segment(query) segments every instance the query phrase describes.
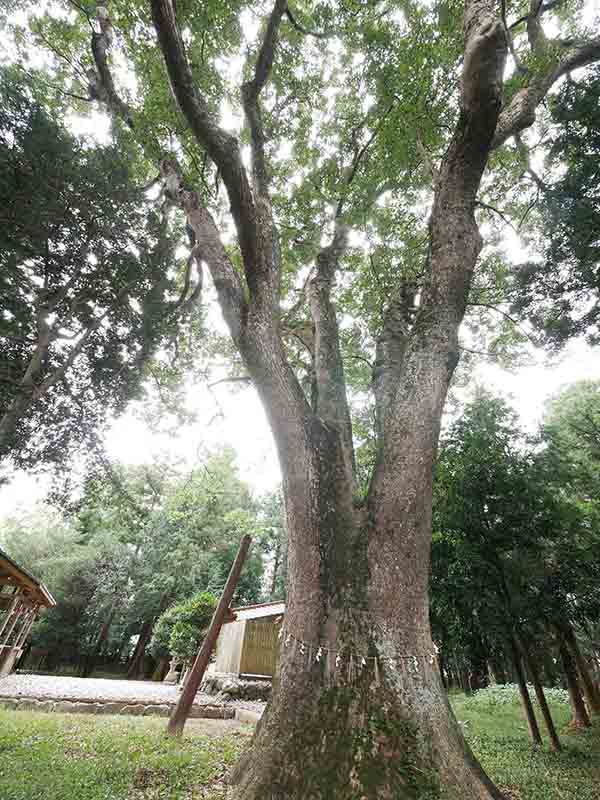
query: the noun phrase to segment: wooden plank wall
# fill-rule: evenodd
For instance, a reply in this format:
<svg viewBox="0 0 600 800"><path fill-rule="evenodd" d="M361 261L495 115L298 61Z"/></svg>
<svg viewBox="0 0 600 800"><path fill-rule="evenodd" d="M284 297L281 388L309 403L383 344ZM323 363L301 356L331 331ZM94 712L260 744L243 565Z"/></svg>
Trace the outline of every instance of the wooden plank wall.
<svg viewBox="0 0 600 800"><path fill-rule="evenodd" d="M268 619L247 620L241 658L239 673L246 674L265 675L272 676L276 673L279 653L279 644L278 633L281 626L275 625L272 618Z"/></svg>
<svg viewBox="0 0 600 800"><path fill-rule="evenodd" d="M223 625L216 647L216 657L213 669L217 672L240 674L240 664L242 649L247 621L243 620L239 620Z"/></svg>

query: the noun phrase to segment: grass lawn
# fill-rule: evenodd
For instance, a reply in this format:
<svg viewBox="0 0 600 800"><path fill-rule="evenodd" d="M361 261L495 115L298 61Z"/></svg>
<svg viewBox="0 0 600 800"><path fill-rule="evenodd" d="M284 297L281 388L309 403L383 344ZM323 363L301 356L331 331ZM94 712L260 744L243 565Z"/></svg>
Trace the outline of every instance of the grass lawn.
<svg viewBox="0 0 600 800"><path fill-rule="evenodd" d="M33 713L0 709L0 800L200 800L222 800L225 796L223 777L246 745L249 736L238 732L216 738L191 734L178 741L165 737L166 719L154 718Z"/></svg>
<svg viewBox="0 0 600 800"><path fill-rule="evenodd" d="M201 800L222 800L225 796L223 777L248 743L248 736L237 732L215 738L191 734L176 742L164 736L166 720L154 718L45 714L0 710L0 800ZM460 696L454 696L452 703L472 748L490 775L513 800L600 800L600 726L586 734L567 734L564 730L569 718L569 708L559 704L552 707L565 749L561 755L532 751L520 707L515 704L492 707L475 707Z"/></svg>
<svg viewBox="0 0 600 800"><path fill-rule="evenodd" d="M490 776L507 795L515 800L600 800L600 721L588 732L572 733L567 728L571 713L568 705L551 703L551 710L563 747L563 752L559 754L549 752L546 736L544 750L533 752L529 739L525 719L518 703L482 708L473 707L461 694L450 699L457 718L463 725L463 729L472 749ZM536 706L538 721L543 734L541 716Z"/></svg>

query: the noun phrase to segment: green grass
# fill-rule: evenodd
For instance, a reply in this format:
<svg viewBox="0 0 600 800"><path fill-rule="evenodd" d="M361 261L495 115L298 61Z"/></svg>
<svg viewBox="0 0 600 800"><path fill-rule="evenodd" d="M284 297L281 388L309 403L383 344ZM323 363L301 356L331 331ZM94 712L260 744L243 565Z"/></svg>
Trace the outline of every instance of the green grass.
<svg viewBox="0 0 600 800"><path fill-rule="evenodd" d="M201 800L225 800L223 778L248 742L248 736L234 733L216 739L190 734L178 742L164 735L166 719L46 714L0 710L0 800ZM451 701L473 750L492 779L514 800L600 800L600 725L590 732L578 735L565 730L569 719L569 707L556 703L552 708L564 747L563 754L551 754L546 747L540 752L532 751L520 706L514 703L490 707L454 694Z"/></svg>
<svg viewBox="0 0 600 800"><path fill-rule="evenodd" d="M543 750L535 752L529 741L525 719L518 703L496 706L478 705L460 695L453 695L451 699L452 706L472 749L491 778L514 800L600 800L600 722L588 732L574 733L567 728L571 712L568 705L552 703L551 710L563 747L563 753L555 754L550 752L545 737ZM542 722L536 706L536 712L541 731Z"/></svg>
<svg viewBox="0 0 600 800"><path fill-rule="evenodd" d="M237 759L247 740L247 736L236 733L218 738L190 735L178 741L165 737L166 720L158 718L106 717L33 713L0 709L0 799L5 800L191 800L222 800L225 796L223 775Z"/></svg>

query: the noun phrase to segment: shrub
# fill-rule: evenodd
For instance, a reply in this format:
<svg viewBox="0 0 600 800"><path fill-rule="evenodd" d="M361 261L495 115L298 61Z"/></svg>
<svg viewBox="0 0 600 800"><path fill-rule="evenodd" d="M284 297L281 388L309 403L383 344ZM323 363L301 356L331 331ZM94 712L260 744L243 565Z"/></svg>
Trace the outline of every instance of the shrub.
<svg viewBox="0 0 600 800"><path fill-rule="evenodd" d="M190 659L195 653L212 617L218 599L210 592L200 592L188 600L169 607L157 620L150 645L150 651L155 658L171 655L184 659Z"/></svg>
<svg viewBox="0 0 600 800"><path fill-rule="evenodd" d="M464 707L473 709L480 708L485 708L520 703L520 698L519 689L517 684L491 684L485 688L477 691L472 695L466 698L464 702ZM569 704L568 692L564 689L560 688L544 688L545 695L549 703ZM537 703L537 699L532 685L528 684L528 689L533 703Z"/></svg>

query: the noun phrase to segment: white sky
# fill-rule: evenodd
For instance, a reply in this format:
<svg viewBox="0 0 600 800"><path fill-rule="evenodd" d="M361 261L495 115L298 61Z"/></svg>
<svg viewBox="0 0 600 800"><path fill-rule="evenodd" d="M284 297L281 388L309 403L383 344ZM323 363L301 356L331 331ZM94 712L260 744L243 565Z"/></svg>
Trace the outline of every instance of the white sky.
<svg viewBox="0 0 600 800"><path fill-rule="evenodd" d="M258 493L274 488L280 479L277 456L264 412L254 389L250 387L232 389L226 384L220 384L209 391L203 387L195 387L189 394L189 405L198 412L199 421L182 429L176 437L154 434L133 410L115 422L107 438L107 447L111 456L126 464L149 463L166 451L191 463L200 463L206 451L226 443L236 449L241 475ZM600 379L600 353L575 340L566 349L561 358L550 365L544 352L540 352L538 364L509 372L489 363L480 363L474 370L472 385L480 384L510 401L528 430L534 431L541 419L545 401L563 385L581 379ZM19 473L11 483L0 490L0 517L25 509L37 500L42 500L48 487L48 479Z"/></svg>

